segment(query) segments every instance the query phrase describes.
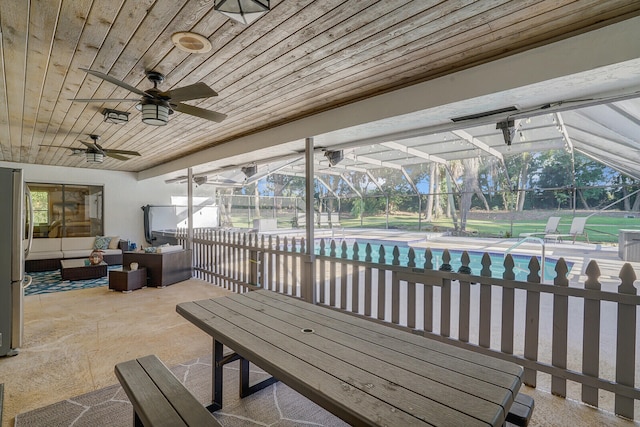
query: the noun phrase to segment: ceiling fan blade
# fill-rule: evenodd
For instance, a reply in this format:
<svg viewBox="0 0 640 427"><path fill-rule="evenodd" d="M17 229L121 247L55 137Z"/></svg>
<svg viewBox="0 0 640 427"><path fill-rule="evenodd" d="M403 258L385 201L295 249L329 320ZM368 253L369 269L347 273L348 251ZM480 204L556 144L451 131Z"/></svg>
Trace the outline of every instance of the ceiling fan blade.
<svg viewBox="0 0 640 427"><path fill-rule="evenodd" d="M70 147L66 146L50 145L41 145L43 144L39 145L42 147L51 148L62 148L71 150L73 152L69 155L75 155L83 153L86 151L84 148Z"/></svg>
<svg viewBox="0 0 640 427"><path fill-rule="evenodd" d="M172 102L172 106L174 110L216 122L222 122L227 116L224 114L181 103L173 104Z"/></svg>
<svg viewBox="0 0 640 427"><path fill-rule="evenodd" d="M129 160L129 158L121 155L120 154L116 154L108 151L104 151L104 154L107 156L115 159L124 161Z"/></svg>
<svg viewBox="0 0 640 427"><path fill-rule="evenodd" d="M60 148L73 149L72 147L64 146L52 145L48 145L40 144L39 146L43 147L52 148Z"/></svg>
<svg viewBox="0 0 640 427"><path fill-rule="evenodd" d="M141 156L141 154L135 151L122 150L112 149L105 149L101 147L103 152L106 154L110 153L117 154L122 154L136 156Z"/></svg>
<svg viewBox="0 0 640 427"><path fill-rule="evenodd" d="M102 150L97 146L93 143L89 143L84 141L79 140L79 142L80 142L88 148L88 149L93 150L97 152L101 152Z"/></svg>
<svg viewBox="0 0 640 427"><path fill-rule="evenodd" d="M140 102L140 99L126 99L108 98L104 98L100 99L96 98L92 99L72 98L68 100L79 102L133 102Z"/></svg>
<svg viewBox="0 0 640 427"><path fill-rule="evenodd" d="M87 73L103 79L109 82L119 86L142 96L146 96L146 93L141 90L122 81L108 75L104 73L98 71L87 69L79 68Z"/></svg>
<svg viewBox="0 0 640 427"><path fill-rule="evenodd" d="M213 97L219 95L205 83L199 82L194 84L159 93L160 97L167 97L174 101L180 102L189 100Z"/></svg>

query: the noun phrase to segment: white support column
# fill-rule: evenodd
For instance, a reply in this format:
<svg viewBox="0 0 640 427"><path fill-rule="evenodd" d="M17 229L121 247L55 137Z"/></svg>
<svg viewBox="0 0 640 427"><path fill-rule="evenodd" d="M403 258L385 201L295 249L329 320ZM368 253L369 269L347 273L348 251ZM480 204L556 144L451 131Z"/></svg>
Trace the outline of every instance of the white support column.
<svg viewBox="0 0 640 427"><path fill-rule="evenodd" d="M575 154L573 142L570 137L563 120L560 112L555 113L557 123L565 141L570 151L571 156L572 178L572 202L573 206L572 208L575 216L577 202L576 204L577 193L577 189L575 169Z"/></svg>
<svg viewBox="0 0 640 427"><path fill-rule="evenodd" d="M315 263L314 240L314 146L313 138L305 138L305 173L306 215L306 243L305 247L306 253L304 264L304 282L302 283L301 290L302 300L316 304L315 277Z"/></svg>
<svg viewBox="0 0 640 427"><path fill-rule="evenodd" d="M192 168L188 168L188 209L187 232L187 249L193 249L193 177Z"/></svg>

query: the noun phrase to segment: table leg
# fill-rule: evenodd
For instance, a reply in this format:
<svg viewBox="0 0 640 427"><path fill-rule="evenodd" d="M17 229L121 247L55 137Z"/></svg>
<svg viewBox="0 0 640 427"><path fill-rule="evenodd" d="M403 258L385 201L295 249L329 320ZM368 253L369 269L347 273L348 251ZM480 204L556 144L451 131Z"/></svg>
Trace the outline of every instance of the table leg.
<svg viewBox="0 0 640 427"><path fill-rule="evenodd" d="M212 365L212 403L207 408L210 412L214 412L222 408L223 390L223 344L214 339L213 340L212 358L213 356Z"/></svg>
<svg viewBox="0 0 640 427"><path fill-rule="evenodd" d="M264 380L251 386L249 384L249 376L250 370L249 361L241 357L240 362L240 369L239 382L240 398L246 397L278 381L272 377Z"/></svg>

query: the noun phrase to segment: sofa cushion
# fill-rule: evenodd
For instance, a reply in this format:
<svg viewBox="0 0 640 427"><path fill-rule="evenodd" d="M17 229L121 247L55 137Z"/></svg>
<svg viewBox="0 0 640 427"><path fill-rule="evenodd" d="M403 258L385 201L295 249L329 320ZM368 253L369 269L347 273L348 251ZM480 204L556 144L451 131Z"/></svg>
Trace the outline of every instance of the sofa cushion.
<svg viewBox="0 0 640 427"><path fill-rule="evenodd" d="M156 248L155 253L168 253L172 252L181 251L185 249L180 245L171 245L169 246L161 246Z"/></svg>
<svg viewBox="0 0 640 427"><path fill-rule="evenodd" d="M63 258L63 252L58 250L59 251L35 251L37 252L30 251L25 260L34 260L55 259L59 259Z"/></svg>
<svg viewBox="0 0 640 427"><path fill-rule="evenodd" d="M120 249L104 249L106 250L101 250L104 256L105 255L120 255L122 254L122 250Z"/></svg>
<svg viewBox="0 0 640 427"><path fill-rule="evenodd" d="M82 250L87 250L92 251L95 237L66 237L62 239L61 248L63 252L69 251Z"/></svg>
<svg viewBox="0 0 640 427"><path fill-rule="evenodd" d="M111 237L105 236L96 236L94 242L93 249L107 249L109 246L111 239Z"/></svg>
<svg viewBox="0 0 640 427"><path fill-rule="evenodd" d="M30 253L43 252L50 252L54 251L61 252L61 238L37 238L32 240L32 243Z"/></svg>
<svg viewBox="0 0 640 427"><path fill-rule="evenodd" d="M117 236L109 238L111 239L107 249L119 249L119 247L120 237L118 236Z"/></svg>
<svg viewBox="0 0 640 427"><path fill-rule="evenodd" d="M63 251L63 257L66 258L88 258L93 250L94 249L79 249L75 250L67 250Z"/></svg>

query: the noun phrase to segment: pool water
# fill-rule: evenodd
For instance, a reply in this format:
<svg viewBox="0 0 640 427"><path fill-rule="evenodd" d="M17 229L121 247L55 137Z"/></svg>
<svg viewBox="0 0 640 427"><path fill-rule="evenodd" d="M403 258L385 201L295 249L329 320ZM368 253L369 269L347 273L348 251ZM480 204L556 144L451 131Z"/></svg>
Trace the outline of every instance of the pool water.
<svg viewBox="0 0 640 427"><path fill-rule="evenodd" d="M399 253L399 261L401 266L407 266L410 246L403 242L396 242L376 240L357 240L359 261L365 261L367 243L371 244L371 256L372 262L380 263L379 256L380 246L384 247L385 256L383 264L392 265L394 245L398 247ZM526 281L529 274L528 266L532 256L513 254L515 280ZM496 252L488 252L491 260L491 267L492 277L502 278L504 271L504 258L505 254ZM480 275L482 268L481 260L485 252L473 251L467 251L470 259L469 266L473 275ZM455 272L462 266L461 257L464 251L449 249L451 270ZM556 274L555 269L557 259L545 257L545 275L544 280L553 280ZM432 262L434 270L438 270L443 263L442 259L443 249L432 249ZM416 268L423 268L425 260L425 250L421 248L414 248ZM356 241L355 239L343 239L347 244L347 259L353 259L353 246ZM336 240L336 258L342 258L342 240ZM330 240L325 240L325 255L330 255ZM315 245L315 253L320 254L320 239L317 239ZM571 270L573 263L567 261L567 269ZM537 256L538 260L541 264L541 257Z"/></svg>

